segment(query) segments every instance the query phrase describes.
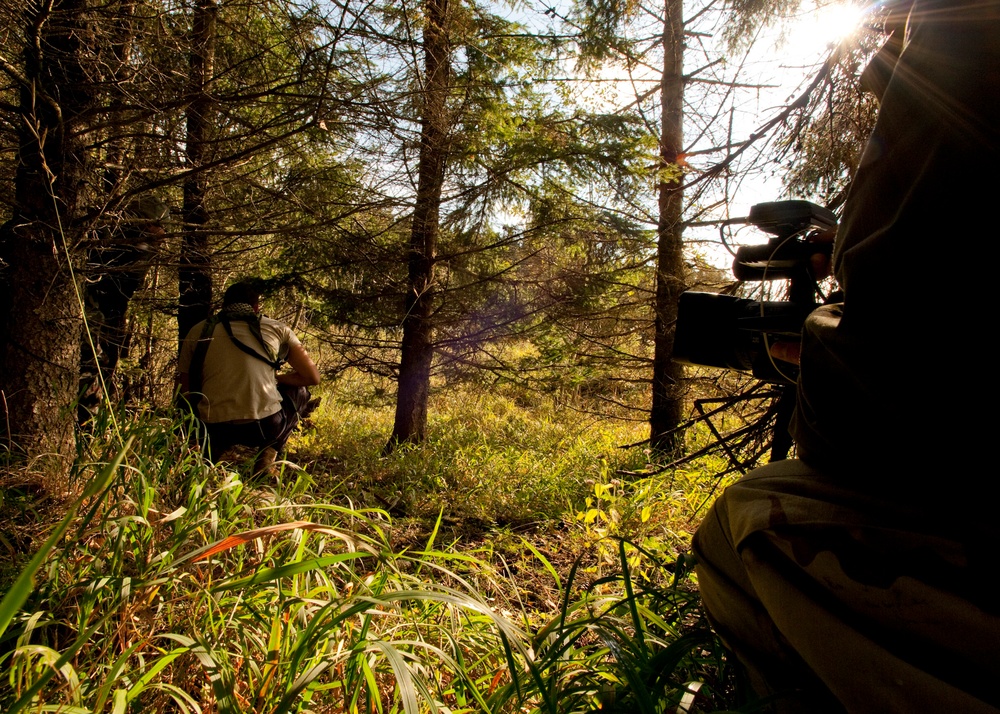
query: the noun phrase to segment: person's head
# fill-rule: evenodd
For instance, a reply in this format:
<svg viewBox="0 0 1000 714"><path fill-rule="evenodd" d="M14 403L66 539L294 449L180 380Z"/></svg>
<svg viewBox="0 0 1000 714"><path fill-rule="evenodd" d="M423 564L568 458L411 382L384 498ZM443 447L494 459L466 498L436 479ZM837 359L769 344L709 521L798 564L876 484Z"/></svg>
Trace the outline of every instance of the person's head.
<svg viewBox="0 0 1000 714"><path fill-rule="evenodd" d="M245 304L251 306L255 312L259 312L262 291L257 281L249 280L243 280L229 286L225 292L223 298L223 308L239 304Z"/></svg>

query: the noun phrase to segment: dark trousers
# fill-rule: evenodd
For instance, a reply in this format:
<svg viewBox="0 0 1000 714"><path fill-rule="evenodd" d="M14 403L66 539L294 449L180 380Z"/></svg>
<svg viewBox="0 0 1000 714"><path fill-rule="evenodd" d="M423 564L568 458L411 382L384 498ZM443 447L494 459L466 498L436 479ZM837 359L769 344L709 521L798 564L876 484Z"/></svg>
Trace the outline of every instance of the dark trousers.
<svg viewBox="0 0 1000 714"><path fill-rule="evenodd" d="M830 712L920 714L927 712L1000 713L1000 698L996 685L1000 675L1000 622L993 580L998 569L994 545L999 541L995 517L962 516L960 527L950 523L947 509L935 510L942 497L878 488L879 471L859 464L855 473L831 473L817 470L798 460L784 460L759 468L728 488L716 501L693 538L701 598L718 633L747 666L753 685L761 696L774 696L774 709L784 714L825 714Z"/></svg>
<svg viewBox="0 0 1000 714"><path fill-rule="evenodd" d="M242 423L224 422L203 424L206 436L205 445L206 455L213 461L234 446L244 446L261 451L269 446L279 452L283 450L288 439L298 424L311 396L307 388L279 385L282 401L281 407L276 413L255 421Z"/></svg>

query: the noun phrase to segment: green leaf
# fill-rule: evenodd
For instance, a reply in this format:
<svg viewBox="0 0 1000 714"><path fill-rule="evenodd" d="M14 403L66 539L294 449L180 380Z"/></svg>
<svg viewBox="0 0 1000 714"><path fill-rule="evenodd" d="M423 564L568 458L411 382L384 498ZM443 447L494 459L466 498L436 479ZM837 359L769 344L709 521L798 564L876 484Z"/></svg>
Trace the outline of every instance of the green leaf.
<svg viewBox="0 0 1000 714"><path fill-rule="evenodd" d="M10 623L27 600L34 588L34 577L51 552L58 544L74 520L82 504L108 487L132 442L131 436L114 459L102 469L99 473L88 485L83 494L73 502L67 514L21 572L0 602L0 637L4 634Z"/></svg>
<svg viewBox="0 0 1000 714"><path fill-rule="evenodd" d="M368 553L352 552L317 558L272 568L261 570L250 576L222 583L212 588L212 592L220 592L240 589L319 569L352 560L368 557Z"/></svg>

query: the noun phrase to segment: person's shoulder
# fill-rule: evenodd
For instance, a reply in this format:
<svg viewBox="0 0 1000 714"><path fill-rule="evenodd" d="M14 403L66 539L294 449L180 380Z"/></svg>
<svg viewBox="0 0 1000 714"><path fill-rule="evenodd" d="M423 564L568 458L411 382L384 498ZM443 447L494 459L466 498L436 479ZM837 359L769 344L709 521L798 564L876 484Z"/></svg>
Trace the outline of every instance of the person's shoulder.
<svg viewBox="0 0 1000 714"><path fill-rule="evenodd" d="M297 339L292 328L284 322L265 316L260 316L260 324L262 329L266 329L280 336L282 343L290 340L297 341Z"/></svg>
<svg viewBox="0 0 1000 714"><path fill-rule="evenodd" d="M195 341L200 339L208 320L202 320L194 325L188 332L185 338L186 341Z"/></svg>
<svg viewBox="0 0 1000 714"><path fill-rule="evenodd" d="M274 329L282 331L291 331L291 328L284 322L263 315L259 317L261 326L268 326Z"/></svg>

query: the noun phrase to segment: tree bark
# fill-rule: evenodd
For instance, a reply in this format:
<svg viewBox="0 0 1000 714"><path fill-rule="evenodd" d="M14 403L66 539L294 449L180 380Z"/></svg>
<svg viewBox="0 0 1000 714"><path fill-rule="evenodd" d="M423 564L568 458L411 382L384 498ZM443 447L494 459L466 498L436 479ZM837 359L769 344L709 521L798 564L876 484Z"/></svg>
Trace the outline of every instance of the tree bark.
<svg viewBox="0 0 1000 714"><path fill-rule="evenodd" d="M189 101L187 112L186 163L191 173L183 184L184 239L180 257L178 327L179 341L183 340L192 327L210 315L212 293L211 256L208 235L205 228L209 219L206 199L208 176L201 169L205 161L216 104L211 92L213 81L216 47L218 6L216 0L197 0L192 17L192 49L190 57Z"/></svg>
<svg viewBox="0 0 1000 714"><path fill-rule="evenodd" d="M650 436L652 448L667 455L675 455L680 445L679 435L672 431L682 422L683 412L682 367L672 359L678 300L685 287L685 267L683 259L683 175L680 157L683 147L684 82L683 73L684 33L683 4L680 0L668 0L665 10L663 39L664 59L661 93L660 175L658 185L658 218L655 311L655 329Z"/></svg>
<svg viewBox="0 0 1000 714"><path fill-rule="evenodd" d="M99 43L86 0L58 0L51 5L39 4L25 14L24 82L19 93L20 128L13 219L4 227L0 255L5 265L2 278L5 297L0 329L3 333L0 366L2 390L2 427L7 447L22 455L52 459L46 469L64 477L75 454L73 403L78 393L82 312L76 275L84 259L83 239L90 229L88 213L93 204L94 170L88 138L100 82Z"/></svg>
<svg viewBox="0 0 1000 714"><path fill-rule="evenodd" d="M402 442L419 442L425 438L430 379L434 350L433 337L434 269L446 159L448 126L447 101L450 73L450 50L448 32L448 0L426 0L425 4L423 105L417 191L410 235L408 265L408 292L406 297L394 427L387 448L391 448Z"/></svg>

